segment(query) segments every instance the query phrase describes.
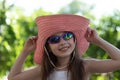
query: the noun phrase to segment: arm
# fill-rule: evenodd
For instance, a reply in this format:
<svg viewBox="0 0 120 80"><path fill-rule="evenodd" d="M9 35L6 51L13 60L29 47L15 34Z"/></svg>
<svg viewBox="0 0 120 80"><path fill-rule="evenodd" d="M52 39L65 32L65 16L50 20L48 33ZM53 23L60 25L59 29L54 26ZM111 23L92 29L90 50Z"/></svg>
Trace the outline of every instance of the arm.
<svg viewBox="0 0 120 80"><path fill-rule="evenodd" d="M39 75L40 77L40 67L39 66L35 68L28 70L22 72L22 68L25 61L27 57L30 53L31 51L35 50L35 44L37 37L31 37L33 38L29 38L26 42L24 47L21 53L15 63L12 67L10 72L8 76L8 80L32 80L38 77Z"/></svg>
<svg viewBox="0 0 120 80"><path fill-rule="evenodd" d="M97 35L96 31L91 29L88 29L86 36L86 39L90 42L98 46L107 52L108 54L111 58L112 59L104 60L94 60L96 59L91 60L87 60L85 61L87 65L87 70L92 73L99 73L110 72L115 70L120 69L120 50L116 47L106 41Z"/></svg>

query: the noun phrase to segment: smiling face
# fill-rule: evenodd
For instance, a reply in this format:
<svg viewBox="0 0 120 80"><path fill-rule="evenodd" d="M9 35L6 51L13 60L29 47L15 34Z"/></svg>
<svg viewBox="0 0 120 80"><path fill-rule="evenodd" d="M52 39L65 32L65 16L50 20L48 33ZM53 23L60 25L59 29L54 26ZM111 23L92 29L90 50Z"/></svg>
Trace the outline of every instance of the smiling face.
<svg viewBox="0 0 120 80"><path fill-rule="evenodd" d="M67 56L71 57L70 56L73 51L75 47L75 44L74 37L73 33L69 32L60 32L56 34L51 36L52 37L49 37L47 41L52 52L56 57L69 57Z"/></svg>

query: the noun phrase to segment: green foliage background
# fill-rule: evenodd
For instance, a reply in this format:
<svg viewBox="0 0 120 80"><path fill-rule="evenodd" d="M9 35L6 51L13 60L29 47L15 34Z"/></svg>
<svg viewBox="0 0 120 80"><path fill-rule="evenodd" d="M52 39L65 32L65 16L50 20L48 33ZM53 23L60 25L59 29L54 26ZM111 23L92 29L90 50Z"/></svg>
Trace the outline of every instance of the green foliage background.
<svg viewBox="0 0 120 80"><path fill-rule="evenodd" d="M6 4L6 0L2 0L4 1L0 1L0 80L2 80L2 77L8 74L10 70L16 59L20 53L23 47L23 45L25 41L28 37L37 35L37 27L35 23L35 18L38 16L44 15L53 14L52 12L48 12L43 10L44 9L35 10L30 16L24 15L21 9L15 6L13 5L15 4L10 5ZM68 5L67 5L59 10L58 13L59 14L61 13L76 14L82 15L89 18L91 21L91 22L90 26L93 28L97 30L98 34L106 40L114 45L119 48L120 48L120 11L116 10L112 15L101 16L101 17L98 21L95 17L91 12L94 7L92 6L88 6L84 3L83 3L78 0L74 0ZM89 57L101 59L108 59L109 57L106 53L105 51L94 45L90 45L90 48L89 48L84 56L85 57ZM120 70L109 73L99 74L94 74L91 78L90 80L119 80L120 78ZM35 54L30 54L32 55L28 56L27 60L24 66L26 68L30 67L35 65L33 61L33 55Z"/></svg>

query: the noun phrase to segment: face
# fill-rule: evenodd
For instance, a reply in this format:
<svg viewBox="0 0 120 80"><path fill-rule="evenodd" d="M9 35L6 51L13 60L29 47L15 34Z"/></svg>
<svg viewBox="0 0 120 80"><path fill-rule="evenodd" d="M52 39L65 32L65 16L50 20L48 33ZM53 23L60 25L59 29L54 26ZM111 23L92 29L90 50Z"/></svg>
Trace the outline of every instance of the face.
<svg viewBox="0 0 120 80"><path fill-rule="evenodd" d="M50 37L49 37L47 41L52 52L55 56L60 57L66 57L70 56L73 51L75 47L74 37L73 33L69 32L60 32L56 34Z"/></svg>

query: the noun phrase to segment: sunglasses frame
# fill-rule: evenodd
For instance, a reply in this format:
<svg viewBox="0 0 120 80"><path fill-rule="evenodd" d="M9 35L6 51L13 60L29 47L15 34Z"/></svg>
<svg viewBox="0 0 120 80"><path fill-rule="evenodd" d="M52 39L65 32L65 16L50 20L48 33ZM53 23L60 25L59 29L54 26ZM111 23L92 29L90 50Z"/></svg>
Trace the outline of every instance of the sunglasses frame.
<svg viewBox="0 0 120 80"><path fill-rule="evenodd" d="M64 33L60 36L55 35L55 36L52 36L47 39L47 43L51 44L55 44L60 42L61 38L66 41L74 37L74 34L71 32L66 32ZM71 37L68 38L68 39L64 36L68 35L69 33ZM56 36L58 38L56 41L52 41L53 38L54 40Z"/></svg>

